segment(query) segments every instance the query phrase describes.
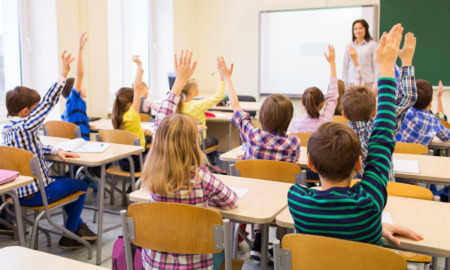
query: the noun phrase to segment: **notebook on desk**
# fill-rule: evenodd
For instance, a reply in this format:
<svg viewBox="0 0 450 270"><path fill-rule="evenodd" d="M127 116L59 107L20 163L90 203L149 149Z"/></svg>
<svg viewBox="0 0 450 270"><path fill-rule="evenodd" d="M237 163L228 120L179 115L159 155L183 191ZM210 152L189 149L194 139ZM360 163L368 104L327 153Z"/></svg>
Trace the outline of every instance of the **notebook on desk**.
<svg viewBox="0 0 450 270"><path fill-rule="evenodd" d="M111 146L111 143L96 142L90 141L85 141L85 140L81 138L78 138L66 141L65 141L58 144L55 146L67 152L81 153L85 152L92 153L100 153L104 151L109 147Z"/></svg>
<svg viewBox="0 0 450 270"><path fill-rule="evenodd" d="M19 177L19 172L15 171L7 170L0 169L0 185L3 184L5 184L13 181Z"/></svg>

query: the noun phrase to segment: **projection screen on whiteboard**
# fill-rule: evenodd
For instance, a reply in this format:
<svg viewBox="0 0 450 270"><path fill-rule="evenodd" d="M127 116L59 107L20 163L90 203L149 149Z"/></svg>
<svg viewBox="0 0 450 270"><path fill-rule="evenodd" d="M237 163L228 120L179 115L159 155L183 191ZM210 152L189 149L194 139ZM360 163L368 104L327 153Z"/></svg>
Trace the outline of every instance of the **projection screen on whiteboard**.
<svg viewBox="0 0 450 270"><path fill-rule="evenodd" d="M328 63L324 57L328 44L334 45L336 52L337 77L341 78L345 46L350 43L352 38L352 22L363 17L369 24L369 31L374 40L378 40L377 8L373 5L369 6L358 6L314 9L279 11L264 11L260 13L260 45L259 90L260 94L283 94L293 98L300 97L305 89L312 86L316 86L326 94L329 82L330 72Z"/></svg>

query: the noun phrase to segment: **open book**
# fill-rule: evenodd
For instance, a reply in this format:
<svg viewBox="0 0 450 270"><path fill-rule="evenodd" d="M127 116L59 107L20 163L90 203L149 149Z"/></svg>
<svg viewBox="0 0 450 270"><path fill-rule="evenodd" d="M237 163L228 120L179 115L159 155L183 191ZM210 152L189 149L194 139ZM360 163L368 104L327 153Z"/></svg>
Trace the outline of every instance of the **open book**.
<svg viewBox="0 0 450 270"><path fill-rule="evenodd" d="M60 143L55 146L67 152L76 152L81 153L85 152L98 153L105 151L110 145L111 147L111 143L96 142L90 141L85 141L84 139L80 138L70 140L66 141Z"/></svg>

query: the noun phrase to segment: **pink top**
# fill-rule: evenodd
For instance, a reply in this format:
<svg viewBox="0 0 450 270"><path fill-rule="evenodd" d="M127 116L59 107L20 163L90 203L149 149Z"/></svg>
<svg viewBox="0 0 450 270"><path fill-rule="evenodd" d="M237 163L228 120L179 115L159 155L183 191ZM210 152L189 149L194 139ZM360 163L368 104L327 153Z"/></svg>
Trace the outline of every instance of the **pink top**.
<svg viewBox="0 0 450 270"><path fill-rule="evenodd" d="M335 109L337 105L338 91L338 84L337 78L330 78L330 83L327 96L326 102L326 106L322 114L317 118L313 118L306 113L306 117L298 118L293 119L289 127L288 131L291 133L311 133L315 132L320 125L325 122L331 122L334 114Z"/></svg>

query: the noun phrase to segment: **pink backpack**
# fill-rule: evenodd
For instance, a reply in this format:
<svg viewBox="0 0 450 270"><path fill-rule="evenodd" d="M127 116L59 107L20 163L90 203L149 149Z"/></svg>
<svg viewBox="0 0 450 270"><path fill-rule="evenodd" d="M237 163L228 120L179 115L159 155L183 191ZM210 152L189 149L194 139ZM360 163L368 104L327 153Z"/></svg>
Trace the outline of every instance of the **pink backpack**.
<svg viewBox="0 0 450 270"><path fill-rule="evenodd" d="M125 251L124 245L124 241L122 236L119 236L117 240L115 242L113 247L112 258L112 269L115 270L127 270ZM141 248L131 243L131 246L132 256L134 259L133 267L134 265L134 270L141 270L143 269L142 264L142 257Z"/></svg>

